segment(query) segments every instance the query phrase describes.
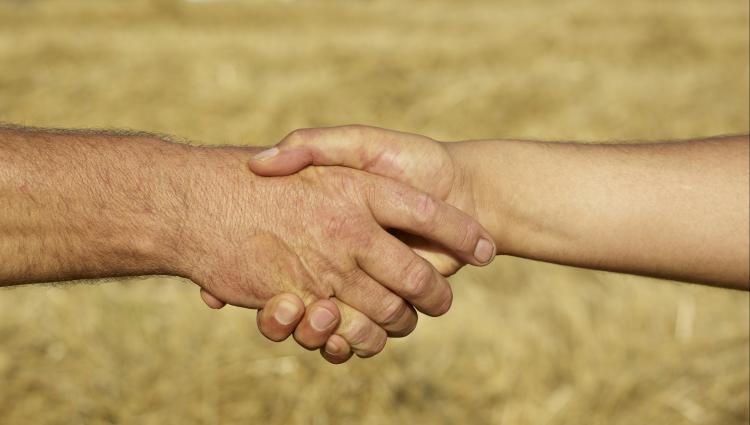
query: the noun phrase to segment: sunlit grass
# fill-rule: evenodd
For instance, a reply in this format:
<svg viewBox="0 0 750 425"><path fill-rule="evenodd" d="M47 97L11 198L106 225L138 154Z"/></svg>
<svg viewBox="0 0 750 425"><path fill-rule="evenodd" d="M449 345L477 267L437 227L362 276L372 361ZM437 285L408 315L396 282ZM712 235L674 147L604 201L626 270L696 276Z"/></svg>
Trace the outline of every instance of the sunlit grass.
<svg viewBox="0 0 750 425"><path fill-rule="evenodd" d="M0 121L42 126L121 127L172 133L203 143L271 144L293 128L357 122L420 132L445 140L496 137L593 140L677 138L748 131L748 4L744 1L447 1L113 1L5 1L0 1ZM423 318L417 332L403 340L393 341L379 357L334 367L291 343L267 343L255 329L254 313L235 309L213 312L201 305L195 285L168 279L60 287L28 287L0 290L0 424L105 423L162 424L220 423L503 424L747 424L749 413L749 307L747 294L502 258L489 268L464 271L454 278L455 308L442 319Z"/></svg>

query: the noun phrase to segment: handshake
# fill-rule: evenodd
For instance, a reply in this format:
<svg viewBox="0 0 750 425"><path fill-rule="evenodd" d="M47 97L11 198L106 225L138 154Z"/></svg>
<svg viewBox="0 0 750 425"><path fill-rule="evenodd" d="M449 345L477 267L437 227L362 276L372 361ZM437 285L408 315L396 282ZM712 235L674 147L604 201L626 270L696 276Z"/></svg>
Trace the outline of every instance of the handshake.
<svg viewBox="0 0 750 425"><path fill-rule="evenodd" d="M660 277L746 290L750 284L748 233L750 224L750 142L746 135L677 142L638 144L585 144L493 140L440 143L423 136L361 126L297 130L275 147L262 151L245 147L200 147L178 144L144 133L49 130L0 125L0 287L26 283L162 274L187 277L200 286L202 299L213 309L229 304L258 310L258 328L269 338L279 342L291 334L306 349L320 348L323 357L334 364L379 353L389 337L407 336L417 326L417 310L436 317L451 307L452 293L446 278L464 265L488 265L497 253L574 266Z"/></svg>
<svg viewBox="0 0 750 425"><path fill-rule="evenodd" d="M211 197L211 203L197 198L192 204L210 206L195 210L190 222L197 231L185 243L199 254L192 259L186 275L200 286L202 299L212 308L220 308L227 304L259 309L257 324L261 332L271 340L282 341L292 334L298 343L308 349L320 349L322 356L333 364L347 361L353 354L369 358L382 350L388 337L403 337L412 332L417 324L416 310L433 317L447 313L452 301L452 292L446 278L466 264L487 265L497 253L492 234L480 224L470 170L464 169L450 154L447 146L422 136L361 126L347 126L338 128L297 130L286 137L279 145L251 156L243 149L227 149L215 163L203 157L193 170L203 170L198 196Z"/></svg>

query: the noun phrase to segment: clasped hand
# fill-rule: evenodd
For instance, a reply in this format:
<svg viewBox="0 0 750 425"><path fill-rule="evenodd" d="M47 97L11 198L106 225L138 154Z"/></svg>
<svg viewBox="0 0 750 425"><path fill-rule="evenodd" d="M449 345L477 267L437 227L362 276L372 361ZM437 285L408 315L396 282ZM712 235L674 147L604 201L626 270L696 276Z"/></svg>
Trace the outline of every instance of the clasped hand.
<svg viewBox="0 0 750 425"><path fill-rule="evenodd" d="M307 349L320 348L324 357L335 364L346 361L353 353L365 358L381 352L388 337L406 336L417 326L416 309L433 317L446 313L452 303L452 291L444 276L451 274L464 264L487 265L496 253L490 234L472 217L450 203L471 210L468 200L456 197L456 175L438 162L438 167L426 167L385 148L371 159L361 151L368 141L361 137L381 130L349 126L341 129L298 131L287 137L278 148L249 161L253 172L269 176L298 173L284 177L257 177L248 171L247 151L230 149L200 159L194 166L202 175L196 195L225 201L212 203L196 201L199 205L209 204L210 210L196 211L189 219L194 229L212 229L186 238L187 257L182 273L200 285L202 297L210 307L219 308L228 304L259 310L258 325L264 335L278 342L293 333L297 341ZM340 153L330 157L317 155L318 150L333 142L339 143ZM358 145L343 146L341 136L357 136ZM362 166L342 160L349 157L368 162ZM311 167L298 172L307 165L341 165L350 167ZM412 165L415 172L405 180L403 172Z"/></svg>

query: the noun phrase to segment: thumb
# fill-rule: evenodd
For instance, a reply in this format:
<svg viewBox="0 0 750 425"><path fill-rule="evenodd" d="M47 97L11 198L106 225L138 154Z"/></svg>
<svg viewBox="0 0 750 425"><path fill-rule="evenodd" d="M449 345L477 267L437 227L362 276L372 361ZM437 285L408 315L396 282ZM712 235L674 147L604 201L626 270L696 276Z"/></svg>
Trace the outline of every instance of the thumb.
<svg viewBox="0 0 750 425"><path fill-rule="evenodd" d="M284 176L293 174L301 170L309 165L313 164L313 153L305 146L280 146L282 145L261 151L249 160L248 165L251 171L257 175L270 177L275 176Z"/></svg>
<svg viewBox="0 0 750 425"><path fill-rule="evenodd" d="M415 137L404 133L363 126L344 126L327 128L295 130L284 138L278 145L257 154L249 160L249 168L256 174L263 176L281 176L295 173L310 165L323 166L343 166L370 172L388 177L399 175L400 168L395 165L398 152L404 148L404 138Z"/></svg>

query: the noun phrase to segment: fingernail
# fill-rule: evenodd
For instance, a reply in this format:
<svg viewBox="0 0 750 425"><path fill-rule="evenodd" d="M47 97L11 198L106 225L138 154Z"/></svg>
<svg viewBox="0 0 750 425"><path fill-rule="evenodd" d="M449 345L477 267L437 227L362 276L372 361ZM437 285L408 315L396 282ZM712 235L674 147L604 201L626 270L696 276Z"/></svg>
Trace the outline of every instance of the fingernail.
<svg viewBox="0 0 750 425"><path fill-rule="evenodd" d="M276 311L274 313L274 317L278 323L284 325L288 325L292 323L297 319L299 312L298 306L291 302L284 300L280 300L277 305Z"/></svg>
<svg viewBox="0 0 750 425"><path fill-rule="evenodd" d="M335 316L331 312L324 308L318 308L313 310L311 314L311 325L315 330L319 331L323 331L327 329L332 325L335 320Z"/></svg>
<svg viewBox="0 0 750 425"><path fill-rule="evenodd" d="M479 262L483 264L488 263L493 257L495 253L495 248L493 243L486 239L480 239L475 248L474 255Z"/></svg>
<svg viewBox="0 0 750 425"><path fill-rule="evenodd" d="M342 348L336 343L329 339L326 344L325 347L325 352L331 355L335 355L339 354Z"/></svg>
<svg viewBox="0 0 750 425"><path fill-rule="evenodd" d="M266 160L275 156L279 153L279 149L275 147L263 151L257 154L252 158L259 161L262 161Z"/></svg>

